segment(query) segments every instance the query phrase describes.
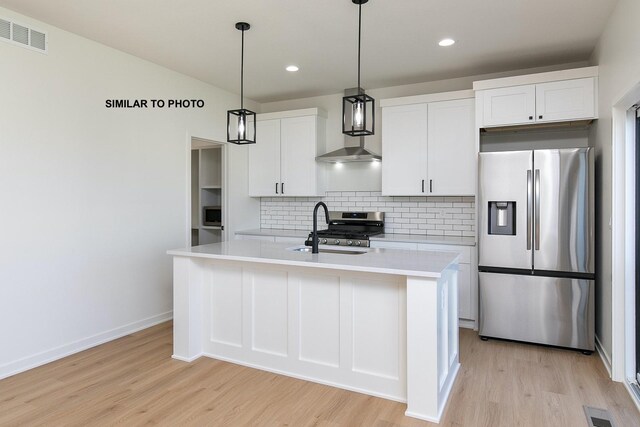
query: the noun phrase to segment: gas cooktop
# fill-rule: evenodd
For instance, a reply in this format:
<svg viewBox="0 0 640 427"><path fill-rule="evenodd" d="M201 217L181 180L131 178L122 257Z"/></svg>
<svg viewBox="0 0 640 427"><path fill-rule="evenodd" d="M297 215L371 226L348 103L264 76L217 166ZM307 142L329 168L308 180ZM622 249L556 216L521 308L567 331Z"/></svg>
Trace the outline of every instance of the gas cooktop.
<svg viewBox="0 0 640 427"><path fill-rule="evenodd" d="M329 227L325 230L321 230L317 232L319 243L322 245L370 247L369 237L375 235L380 234L384 232L384 212L359 212L331 211L329 214ZM311 246L311 232L305 244Z"/></svg>

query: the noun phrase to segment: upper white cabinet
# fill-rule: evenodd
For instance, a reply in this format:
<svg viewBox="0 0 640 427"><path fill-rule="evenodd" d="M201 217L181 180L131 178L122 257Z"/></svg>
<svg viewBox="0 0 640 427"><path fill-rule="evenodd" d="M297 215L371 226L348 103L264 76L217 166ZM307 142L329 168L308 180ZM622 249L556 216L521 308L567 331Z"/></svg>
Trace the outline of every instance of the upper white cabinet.
<svg viewBox="0 0 640 427"><path fill-rule="evenodd" d="M383 107L382 113L382 195L424 195L424 188L427 177L427 133L428 105L424 104L417 104Z"/></svg>
<svg viewBox="0 0 640 427"><path fill-rule="evenodd" d="M589 120L597 118L597 66L578 69L474 82L476 92L478 115L478 128L484 128L582 120Z"/></svg>
<svg viewBox="0 0 640 427"><path fill-rule="evenodd" d="M595 78L585 78L572 80L546 83L536 85L536 121L543 122L595 118L596 117L595 104Z"/></svg>
<svg viewBox="0 0 640 427"><path fill-rule="evenodd" d="M256 122L256 144L248 146L249 152L249 196L270 196L275 194L277 184L278 188L281 184L280 175L281 143L281 119L274 119L270 120L264 120Z"/></svg>
<svg viewBox="0 0 640 427"><path fill-rule="evenodd" d="M536 93L534 85L529 85L488 90L484 92L483 101L484 110L483 114L485 126L503 126L509 124L521 124L532 123L535 121L536 105Z"/></svg>
<svg viewBox="0 0 640 427"><path fill-rule="evenodd" d="M325 114L319 109L307 109L275 113L259 114L257 118L256 131L256 144L249 146L249 195L253 197L294 196L315 196L323 194L323 166L314 161L317 155L325 151Z"/></svg>
<svg viewBox="0 0 640 427"><path fill-rule="evenodd" d="M434 102L428 105L428 136L427 143L428 157L427 168L429 180L429 190L428 195L474 195L476 190L477 153L475 147L475 116L474 99L462 99L458 100Z"/></svg>
<svg viewBox="0 0 640 427"><path fill-rule="evenodd" d="M382 195L404 196L421 195L440 196L475 195L476 180L475 110L471 90L445 94L440 94L382 100Z"/></svg>

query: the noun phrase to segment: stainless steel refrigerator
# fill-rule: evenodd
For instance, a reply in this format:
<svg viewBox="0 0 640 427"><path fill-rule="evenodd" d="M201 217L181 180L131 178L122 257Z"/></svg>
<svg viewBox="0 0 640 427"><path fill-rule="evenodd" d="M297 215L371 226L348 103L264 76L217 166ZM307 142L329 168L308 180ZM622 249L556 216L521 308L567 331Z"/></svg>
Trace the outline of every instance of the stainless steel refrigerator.
<svg viewBox="0 0 640 427"><path fill-rule="evenodd" d="M482 338L492 337L573 348L590 354L594 348L594 157L592 148L543 150L479 153L479 195L478 200L479 222L479 296L480 302L479 333Z"/></svg>

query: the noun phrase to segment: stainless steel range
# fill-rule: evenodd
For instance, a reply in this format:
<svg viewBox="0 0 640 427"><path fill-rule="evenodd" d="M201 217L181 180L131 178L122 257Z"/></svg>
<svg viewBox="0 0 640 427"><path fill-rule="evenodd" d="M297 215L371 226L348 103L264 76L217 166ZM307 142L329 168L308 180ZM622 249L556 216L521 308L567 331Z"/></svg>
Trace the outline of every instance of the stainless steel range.
<svg viewBox="0 0 640 427"><path fill-rule="evenodd" d="M375 235L380 234L384 232L384 212L355 212L331 211L329 214L329 222L328 229L324 230L318 231L318 237L320 245L370 247L369 237ZM304 245L311 246L311 232Z"/></svg>

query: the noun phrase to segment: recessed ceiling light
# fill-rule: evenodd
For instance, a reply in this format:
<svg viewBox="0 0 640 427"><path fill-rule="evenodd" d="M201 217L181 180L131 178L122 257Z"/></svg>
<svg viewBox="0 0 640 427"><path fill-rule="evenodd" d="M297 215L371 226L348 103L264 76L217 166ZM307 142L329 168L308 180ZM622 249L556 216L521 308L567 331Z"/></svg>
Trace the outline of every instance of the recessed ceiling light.
<svg viewBox="0 0 640 427"><path fill-rule="evenodd" d="M295 65L290 65L286 67L286 70L290 72L295 72L299 70L299 67Z"/></svg>
<svg viewBox="0 0 640 427"><path fill-rule="evenodd" d="M446 47L450 46L454 44L455 44L455 40L449 38L445 38L439 42L439 46Z"/></svg>

